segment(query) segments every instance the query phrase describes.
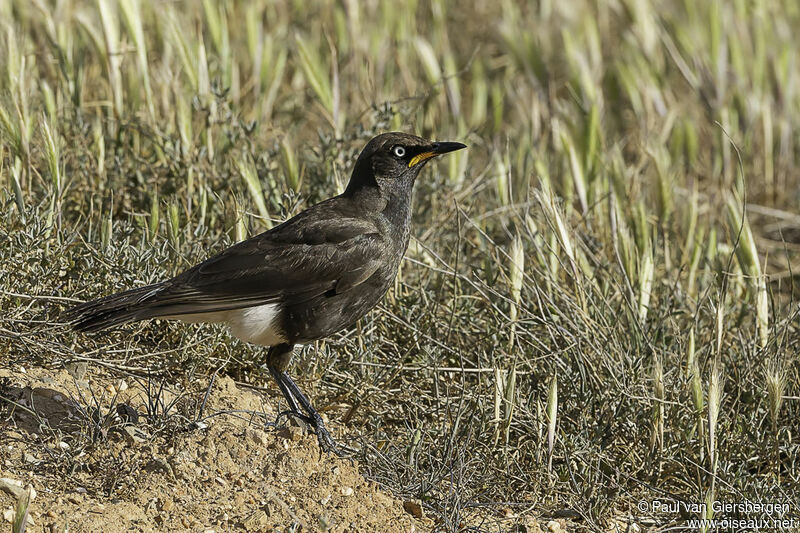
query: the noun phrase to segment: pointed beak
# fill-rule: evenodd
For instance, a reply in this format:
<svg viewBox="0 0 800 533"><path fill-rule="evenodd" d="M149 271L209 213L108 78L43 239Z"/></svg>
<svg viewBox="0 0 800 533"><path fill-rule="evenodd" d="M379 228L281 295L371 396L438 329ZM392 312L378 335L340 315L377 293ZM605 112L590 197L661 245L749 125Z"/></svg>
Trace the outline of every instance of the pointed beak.
<svg viewBox="0 0 800 533"><path fill-rule="evenodd" d="M433 151L436 155L440 155L446 153L463 149L467 147L466 145L458 142L434 142L433 145Z"/></svg>
<svg viewBox="0 0 800 533"><path fill-rule="evenodd" d="M413 167L429 159L437 156L443 154L466 148L466 145L458 142L434 142L431 146L430 150L421 153L413 157L409 163L408 167Z"/></svg>

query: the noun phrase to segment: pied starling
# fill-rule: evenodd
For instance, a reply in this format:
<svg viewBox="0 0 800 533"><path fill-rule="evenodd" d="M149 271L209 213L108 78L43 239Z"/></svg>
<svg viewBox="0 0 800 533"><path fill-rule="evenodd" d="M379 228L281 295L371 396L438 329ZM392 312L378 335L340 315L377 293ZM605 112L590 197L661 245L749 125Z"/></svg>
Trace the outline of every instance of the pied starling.
<svg viewBox="0 0 800 533"><path fill-rule="evenodd" d="M154 318L228 324L233 335L244 341L269 347L266 363L294 415L313 426L322 449L335 451L335 445L320 416L287 373L294 345L308 343L328 336L354 323L377 304L392 284L409 242L412 190L416 178L427 161L439 155L464 148L464 144L453 142L432 142L413 135L394 132L378 135L367 144L356 161L348 186L342 194L316 204L274 228L235 245L169 280L111 295L76 306L68 311L68 319L78 331L94 332L128 322Z"/></svg>

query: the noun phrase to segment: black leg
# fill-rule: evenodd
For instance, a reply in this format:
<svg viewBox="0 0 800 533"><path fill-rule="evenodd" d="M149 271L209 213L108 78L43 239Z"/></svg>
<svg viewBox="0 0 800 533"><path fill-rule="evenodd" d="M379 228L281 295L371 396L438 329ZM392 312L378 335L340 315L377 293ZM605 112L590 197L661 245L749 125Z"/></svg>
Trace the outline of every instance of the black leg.
<svg viewBox="0 0 800 533"><path fill-rule="evenodd" d="M301 411L299 405L284 381L281 375L288 367L291 360L293 350L293 346L287 343L274 346L269 349L267 357L267 366L271 375L279 387L289 407L289 412L279 412L276 424L284 414L289 414L297 418L306 423L305 416Z"/></svg>
<svg viewBox="0 0 800 533"><path fill-rule="evenodd" d="M313 428L317 436L320 447L323 451L336 453L338 455L342 455L334 440L326 428L321 417L308 399L302 392L297 385L286 372L291 356L293 346L286 344L271 347L268 353L267 365L271 375L278 385L289 406L290 413Z"/></svg>
<svg viewBox="0 0 800 533"><path fill-rule="evenodd" d="M294 414L301 415L302 414L296 400L282 379L281 371L274 367L270 366L269 369L271 375L278 385L289 406L289 411Z"/></svg>
<svg viewBox="0 0 800 533"><path fill-rule="evenodd" d="M285 372L281 372L281 377L285 385L298 402L308 416L308 421L315 431L319 442L320 448L327 452L332 452L338 455L342 455L336 443L326 428L321 417L308 399L299 388L289 375Z"/></svg>

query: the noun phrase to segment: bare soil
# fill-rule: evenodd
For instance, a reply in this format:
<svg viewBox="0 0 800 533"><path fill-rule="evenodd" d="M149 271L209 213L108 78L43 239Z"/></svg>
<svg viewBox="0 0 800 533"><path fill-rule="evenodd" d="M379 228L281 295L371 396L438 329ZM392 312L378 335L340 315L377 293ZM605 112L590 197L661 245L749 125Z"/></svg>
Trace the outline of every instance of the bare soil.
<svg viewBox="0 0 800 533"><path fill-rule="evenodd" d="M204 412L221 414L205 421L208 426L191 430L191 418L179 414L186 403L179 392L149 388L146 381L112 378L98 369L77 366L70 369L0 369L0 396L16 403L0 406L0 476L31 485L37 493L30 507L29 531L102 531L110 533L136 531L236 531L425 532L434 527L431 519L411 516L416 509L381 490L376 483L363 478L356 462L320 452L315 437L294 426L268 428L263 421L276 419L272 401L224 376L215 381ZM0 510L8 517L16 499L0 490ZM153 410L154 397L164 402ZM150 412L161 416L145 416L150 402Z"/></svg>

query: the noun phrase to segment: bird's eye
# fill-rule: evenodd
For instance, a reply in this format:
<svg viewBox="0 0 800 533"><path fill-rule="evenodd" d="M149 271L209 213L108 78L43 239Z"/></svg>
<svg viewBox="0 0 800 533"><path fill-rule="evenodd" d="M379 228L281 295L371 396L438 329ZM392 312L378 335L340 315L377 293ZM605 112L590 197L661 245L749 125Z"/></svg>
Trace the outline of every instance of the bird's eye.
<svg viewBox="0 0 800 533"><path fill-rule="evenodd" d="M401 158L405 156L406 152L405 148L402 146L394 146L392 150L393 153L396 157Z"/></svg>

